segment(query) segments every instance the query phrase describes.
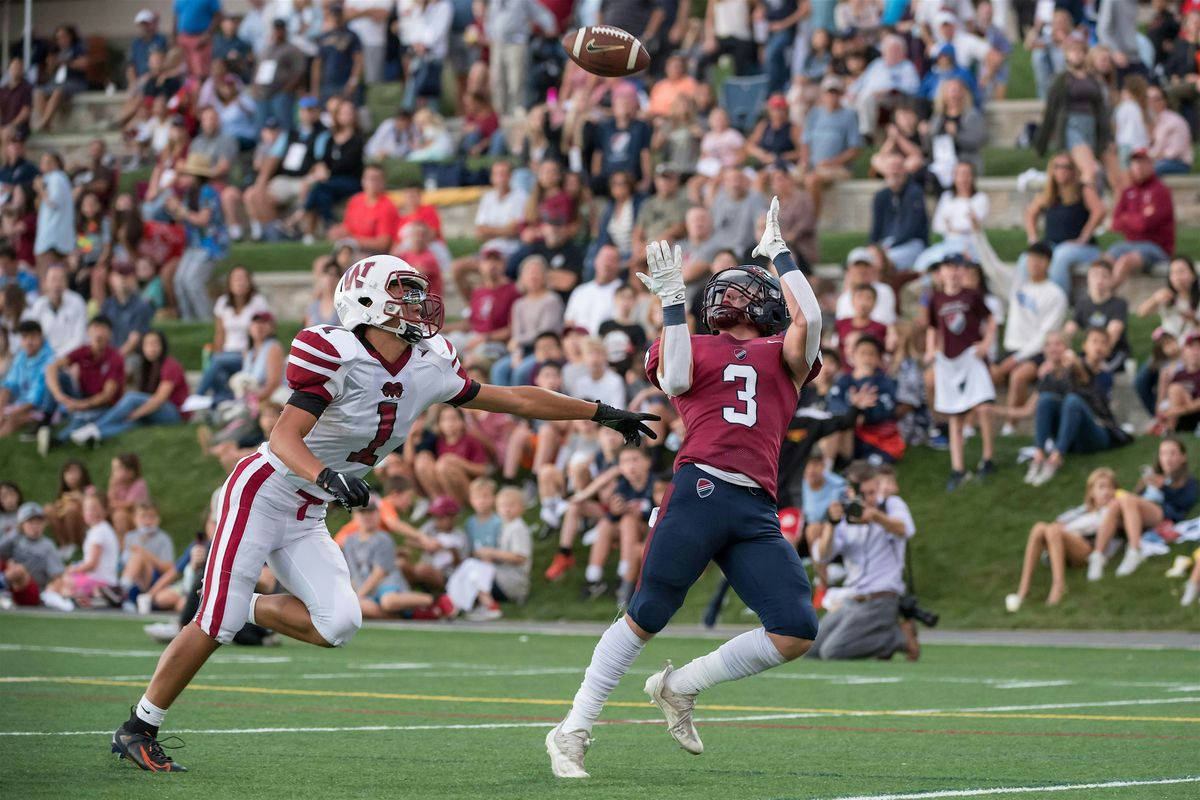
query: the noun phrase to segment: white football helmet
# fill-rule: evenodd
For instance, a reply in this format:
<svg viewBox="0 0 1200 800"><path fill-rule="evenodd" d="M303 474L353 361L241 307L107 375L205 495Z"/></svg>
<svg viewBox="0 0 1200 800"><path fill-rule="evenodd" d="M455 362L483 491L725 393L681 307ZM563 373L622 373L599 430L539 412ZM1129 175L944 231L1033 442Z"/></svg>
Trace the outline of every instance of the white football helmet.
<svg viewBox="0 0 1200 800"><path fill-rule="evenodd" d="M361 325L367 325L391 332L411 343L430 338L439 333L444 321L444 308L440 296L429 293L429 282L423 274L400 258L385 254L366 257L353 264L339 281L334 297L335 309L344 327L353 330Z"/></svg>

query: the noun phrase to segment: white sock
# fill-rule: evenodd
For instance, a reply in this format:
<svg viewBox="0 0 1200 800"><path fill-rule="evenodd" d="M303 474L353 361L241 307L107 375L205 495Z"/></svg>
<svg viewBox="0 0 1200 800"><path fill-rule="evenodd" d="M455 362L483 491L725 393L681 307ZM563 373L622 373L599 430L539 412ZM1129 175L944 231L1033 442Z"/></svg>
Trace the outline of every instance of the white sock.
<svg viewBox="0 0 1200 800"><path fill-rule="evenodd" d="M146 695L143 695L136 706L135 712L137 717L149 725L155 728L159 728L164 721L167 710L159 707L151 702Z"/></svg>
<svg viewBox="0 0 1200 800"><path fill-rule="evenodd" d="M251 238L257 240L262 239L264 232L262 224L258 221L252 220L250 223Z"/></svg>
<svg viewBox="0 0 1200 800"><path fill-rule="evenodd" d="M248 615L247 619L250 624L258 624L255 618L256 602L262 597L262 593L252 593L248 609Z"/></svg>
<svg viewBox="0 0 1200 800"><path fill-rule="evenodd" d="M624 579L628 571L628 562L624 560L618 562L616 573L618 577Z"/></svg>
<svg viewBox="0 0 1200 800"><path fill-rule="evenodd" d="M597 644L581 685L574 698L573 705L562 726L563 731L583 730L589 732L602 711L604 703L645 645L644 641L637 636L622 616L606 631Z"/></svg>
<svg viewBox="0 0 1200 800"><path fill-rule="evenodd" d="M236 240L241 238L243 233L241 225L236 223L228 226L228 233L231 238Z"/></svg>
<svg viewBox="0 0 1200 800"><path fill-rule="evenodd" d="M593 583L598 581L601 579L603 572L602 566L589 564L585 570L585 580L589 583Z"/></svg>
<svg viewBox="0 0 1200 800"><path fill-rule="evenodd" d="M784 663L785 659L769 638L764 628L760 627L731 639L712 652L696 659L670 674L667 683L668 689L683 694L697 694L719 683L735 680L754 675Z"/></svg>

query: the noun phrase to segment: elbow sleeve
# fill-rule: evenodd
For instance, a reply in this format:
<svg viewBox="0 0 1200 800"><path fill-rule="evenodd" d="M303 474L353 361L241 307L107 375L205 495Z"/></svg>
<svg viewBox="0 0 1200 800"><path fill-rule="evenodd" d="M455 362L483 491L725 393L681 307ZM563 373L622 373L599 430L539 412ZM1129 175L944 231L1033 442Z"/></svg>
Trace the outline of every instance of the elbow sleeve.
<svg viewBox="0 0 1200 800"><path fill-rule="evenodd" d="M791 290L799 311L806 321L807 329L805 352L806 361L810 364L814 363L820 350L822 315L818 300L806 277L797 268L781 273L781 281Z"/></svg>
<svg viewBox="0 0 1200 800"><path fill-rule="evenodd" d="M659 376L660 387L668 396L675 397L687 392L691 384L692 360L690 333L685 325L669 325L663 328L661 358Z"/></svg>

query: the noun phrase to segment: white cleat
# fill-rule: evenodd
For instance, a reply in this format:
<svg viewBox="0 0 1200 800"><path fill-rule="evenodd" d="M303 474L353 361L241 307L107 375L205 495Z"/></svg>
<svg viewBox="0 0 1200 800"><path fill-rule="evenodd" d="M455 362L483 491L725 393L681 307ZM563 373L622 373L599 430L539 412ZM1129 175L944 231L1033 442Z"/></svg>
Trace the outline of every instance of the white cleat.
<svg viewBox="0 0 1200 800"><path fill-rule="evenodd" d="M673 670L671 662L667 661L663 670L649 677L645 684L644 690L651 700L663 713L667 721L669 732L682 749L697 755L703 753L703 744L696 730L693 717L695 696L674 692L667 687L667 678Z"/></svg>
<svg viewBox="0 0 1200 800"><path fill-rule="evenodd" d="M589 734L582 730L568 732L562 730L563 722L559 724L549 731L545 739L546 750L551 760L551 767L555 777L576 779L589 777L583 766L584 758L592 740Z"/></svg>

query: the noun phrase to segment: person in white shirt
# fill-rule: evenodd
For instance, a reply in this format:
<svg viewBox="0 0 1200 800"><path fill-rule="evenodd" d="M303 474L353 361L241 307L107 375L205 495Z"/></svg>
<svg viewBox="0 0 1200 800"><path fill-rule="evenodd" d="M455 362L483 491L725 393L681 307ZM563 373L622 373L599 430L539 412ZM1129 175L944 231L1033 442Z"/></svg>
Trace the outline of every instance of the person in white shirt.
<svg viewBox="0 0 1200 800"><path fill-rule="evenodd" d="M412 115L401 106L392 117L382 121L365 146L365 156L368 161L381 161L389 159L404 159L414 147L416 136L413 126Z"/></svg>
<svg viewBox="0 0 1200 800"><path fill-rule="evenodd" d="M39 323L56 357L62 356L85 343L88 316L85 302L79 294L67 288L67 277L65 267L53 266L46 271L42 293L32 304L29 315Z"/></svg>
<svg viewBox="0 0 1200 800"><path fill-rule="evenodd" d="M1062 328L1068 311L1068 299L1064 290L1048 278L1052 250L1044 242L1035 242L1024 251L1028 279L1014 283L1010 297L1003 347L1009 354L991 368L993 380L997 386L1007 379L1008 385L1007 407L1016 408L1024 403L1028 388L1036 379L1043 360L1043 349L1047 335ZM1000 435L1011 435L1012 423L1006 423Z"/></svg>
<svg viewBox="0 0 1200 800"><path fill-rule="evenodd" d="M83 559L67 567L63 575L51 582L47 588L47 593L76 598L90 598L99 588L116 586L119 580L118 571L120 544L114 529L107 519L107 510L104 497L98 494L86 495L82 504L83 520L88 527L82 547Z"/></svg>
<svg viewBox="0 0 1200 800"><path fill-rule="evenodd" d="M625 408L627 399L627 394L625 382L620 375L610 368L606 349L602 340L594 336L582 341L584 359L582 363L569 363L563 370L564 393L581 399L596 400L618 408Z"/></svg>
<svg viewBox="0 0 1200 800"><path fill-rule="evenodd" d="M344 0L343 5L344 19L348 21L348 26L359 38L363 48L364 66L364 81L367 86L382 82L384 78L386 55L387 20L395 0Z"/></svg>
<svg viewBox="0 0 1200 800"><path fill-rule="evenodd" d="M861 77L850 86L849 99L857 109L860 133L867 137L873 135L877 126L881 106L893 101L896 93L909 96L915 95L920 87L920 76L916 68L908 58L905 41L897 35L888 35L882 40L880 57L871 62Z"/></svg>
<svg viewBox="0 0 1200 800"><path fill-rule="evenodd" d="M577 326L586 329L591 336L598 336L600 325L611 316L616 291L624 283L620 278L621 265L620 256L616 246L606 245L598 251L595 260L595 278L576 287L569 297L564 316L566 327Z"/></svg>
<svg viewBox="0 0 1200 800"><path fill-rule="evenodd" d="M933 232L943 236L942 241L926 249L918 258L914 265L916 271L924 273L932 266L941 262L948 255L958 253L970 254L974 259L978 257L970 241L973 232L981 229L989 211L989 200L987 194L978 190L975 184L975 170L969 162L959 162L955 167L953 188L942 193L936 206L931 225Z"/></svg>
<svg viewBox="0 0 1200 800"><path fill-rule="evenodd" d="M512 188L512 165L506 161L496 161L490 169L490 189L481 196L475 219L475 238L483 242L479 252L487 250L499 250L507 259L520 245L519 233L525 220L526 193ZM451 265L453 278L462 297L471 297L471 277L479 273L479 257L474 254L457 258Z"/></svg>
<svg viewBox="0 0 1200 800"><path fill-rule="evenodd" d="M981 74L981 85L987 85L986 76L989 76L989 55L992 49L986 39L971 33L960 26L958 17L952 12L940 12L935 18L934 33L934 41L930 44L928 52L932 58L945 44L953 45L958 66Z"/></svg>
<svg viewBox="0 0 1200 800"><path fill-rule="evenodd" d="M873 285L876 293L876 303L870 315L872 320L889 327L895 324L897 320L895 292L890 285L878 279L875 267L875 256L869 247L859 247L853 249L848 256L844 291L838 297L835 314L837 319L848 319L854 316L852 297L853 287L865 284Z"/></svg>
<svg viewBox="0 0 1200 800"><path fill-rule="evenodd" d="M409 55L407 67L408 75L405 83L404 106L411 111L414 107L418 96L437 98L440 94L443 61L447 55L454 12L452 3L448 0L402 0L398 4L400 35L401 43L407 47Z"/></svg>

